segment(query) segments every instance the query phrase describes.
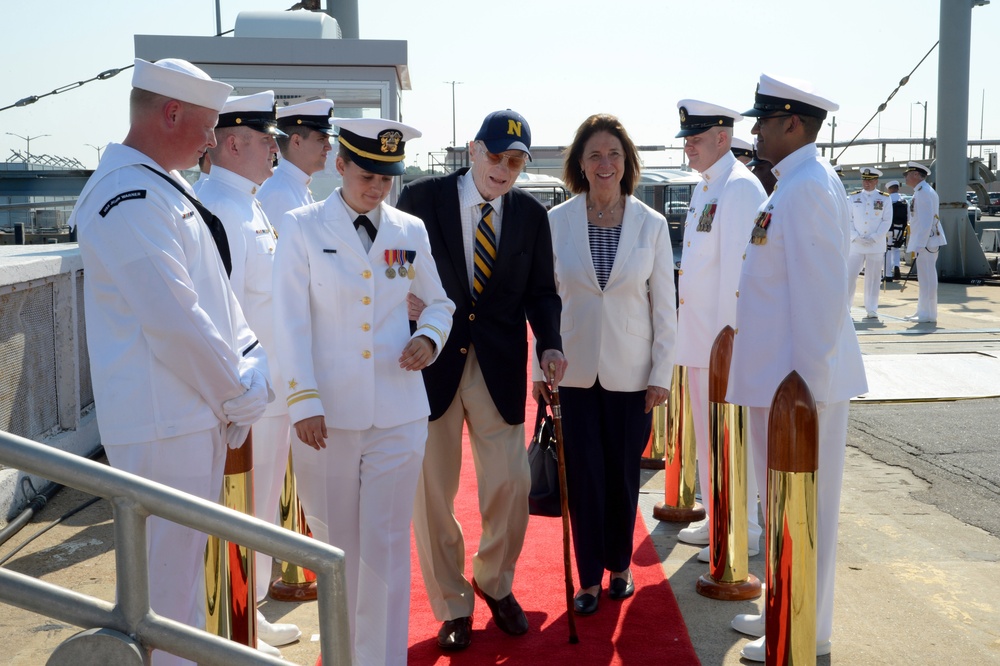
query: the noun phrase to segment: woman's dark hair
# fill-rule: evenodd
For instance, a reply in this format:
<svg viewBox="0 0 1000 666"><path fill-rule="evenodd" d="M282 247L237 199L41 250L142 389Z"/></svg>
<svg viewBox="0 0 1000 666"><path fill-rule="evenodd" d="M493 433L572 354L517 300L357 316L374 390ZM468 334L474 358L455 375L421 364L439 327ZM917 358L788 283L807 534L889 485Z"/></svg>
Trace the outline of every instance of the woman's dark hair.
<svg viewBox="0 0 1000 666"><path fill-rule="evenodd" d="M594 134L604 131L616 136L621 142L624 150L625 168L621 183L622 194L631 195L640 178L641 166L637 148L620 122L615 116L608 114L594 114L588 118L579 126L572 144L567 151L564 162L563 179L568 189L576 195L590 190L590 186L580 166L584 148L587 142Z"/></svg>

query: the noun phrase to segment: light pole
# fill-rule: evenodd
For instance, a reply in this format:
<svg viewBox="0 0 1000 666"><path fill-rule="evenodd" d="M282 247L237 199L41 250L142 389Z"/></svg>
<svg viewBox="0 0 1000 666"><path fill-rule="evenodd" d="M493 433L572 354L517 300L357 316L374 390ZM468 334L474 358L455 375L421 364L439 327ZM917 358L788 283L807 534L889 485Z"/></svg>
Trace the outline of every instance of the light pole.
<svg viewBox="0 0 1000 666"><path fill-rule="evenodd" d="M836 164L835 147L835 139L836 121L835 116L831 117L831 122L827 124L831 127L831 151L830 155L832 163Z"/></svg>
<svg viewBox="0 0 1000 666"><path fill-rule="evenodd" d="M26 141L26 151L27 161L30 161L31 156L30 149L30 141L33 139L52 136L47 134L43 135L29 136L22 136L18 134L10 132L6 132L7 135L11 135Z"/></svg>
<svg viewBox="0 0 1000 666"><path fill-rule="evenodd" d="M921 102L913 102L914 105L922 106L924 114L922 147L921 156L923 162L926 158L927 123L927 101ZM912 127L912 119L911 121L911 129Z"/></svg>
<svg viewBox="0 0 1000 666"><path fill-rule="evenodd" d="M453 132L452 147L456 147L456 128L455 95L455 86L464 83L457 81L445 81L444 83L451 85L452 89L452 110L453 128Z"/></svg>
<svg viewBox="0 0 1000 666"><path fill-rule="evenodd" d="M909 133L908 137L911 141L908 145L908 160L912 160L912 107L916 102L909 107Z"/></svg>
<svg viewBox="0 0 1000 666"><path fill-rule="evenodd" d="M100 161L101 155L101 151L102 151L104 147L102 146L96 146L92 144L87 143L86 146L93 148L97 151L97 154L98 166Z"/></svg>

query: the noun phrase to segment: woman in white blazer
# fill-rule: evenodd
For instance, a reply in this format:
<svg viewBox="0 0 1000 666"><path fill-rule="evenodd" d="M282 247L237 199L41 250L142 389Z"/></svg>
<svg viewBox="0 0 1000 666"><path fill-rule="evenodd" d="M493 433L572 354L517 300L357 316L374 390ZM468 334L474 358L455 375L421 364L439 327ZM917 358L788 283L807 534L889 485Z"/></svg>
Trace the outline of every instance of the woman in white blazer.
<svg viewBox="0 0 1000 666"><path fill-rule="evenodd" d="M579 615L596 612L605 569L610 572L609 598L624 599L634 592L630 563L640 475L640 459L649 433L651 409L666 400L672 370L676 320L672 251L666 219L631 195L641 173L637 149L616 117L602 113L588 118L578 129L564 164L564 182L577 196L550 211L556 282L562 302L561 331L568 368L560 385L570 513L580 586L573 608ZM545 383L536 381L534 393L547 397Z"/></svg>

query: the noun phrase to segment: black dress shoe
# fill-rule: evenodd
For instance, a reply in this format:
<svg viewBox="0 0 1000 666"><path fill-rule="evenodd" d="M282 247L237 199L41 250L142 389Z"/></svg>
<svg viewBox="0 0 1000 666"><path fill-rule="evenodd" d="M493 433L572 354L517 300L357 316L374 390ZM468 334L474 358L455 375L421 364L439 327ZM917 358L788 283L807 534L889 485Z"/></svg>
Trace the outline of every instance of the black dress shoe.
<svg viewBox="0 0 1000 666"><path fill-rule="evenodd" d="M455 651L466 649L470 645L471 641L472 617L460 617L443 622L437 636L437 641L438 645L442 650Z"/></svg>
<svg viewBox="0 0 1000 666"><path fill-rule="evenodd" d="M573 603L574 612L579 615L590 615L595 613L598 609L599 603L599 598L601 593L600 588L596 594L583 593L576 596Z"/></svg>
<svg viewBox="0 0 1000 666"><path fill-rule="evenodd" d="M528 630L528 622L522 609L514 597L512 593L498 600L484 593L473 578L472 582L475 593L485 601L491 612L494 620L498 627L507 634L516 636L525 634Z"/></svg>
<svg viewBox="0 0 1000 666"><path fill-rule="evenodd" d="M626 578L612 577L609 586L609 598L616 600L621 600L629 597L633 595L635 591L634 581L631 575Z"/></svg>

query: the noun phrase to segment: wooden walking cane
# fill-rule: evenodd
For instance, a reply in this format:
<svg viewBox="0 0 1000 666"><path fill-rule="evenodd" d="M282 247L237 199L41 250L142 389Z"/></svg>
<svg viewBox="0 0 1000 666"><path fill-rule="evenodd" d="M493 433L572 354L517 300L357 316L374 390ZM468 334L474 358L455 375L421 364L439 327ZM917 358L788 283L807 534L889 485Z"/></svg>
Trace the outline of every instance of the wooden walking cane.
<svg viewBox="0 0 1000 666"><path fill-rule="evenodd" d="M906 286L907 282L913 274L915 267L915 258L910 258L910 266L909 270L902 283L901 287L900 292L905 291Z"/></svg>
<svg viewBox="0 0 1000 666"><path fill-rule="evenodd" d="M566 591L567 613L569 624L569 643L574 644L579 642L576 629L573 605L573 594L574 590L570 558L570 531L568 507L568 498L564 454L564 450L561 409L558 386L554 380L555 374L555 364L550 362L548 368L551 398L551 407L553 418L556 443L563 538L563 553Z"/></svg>

